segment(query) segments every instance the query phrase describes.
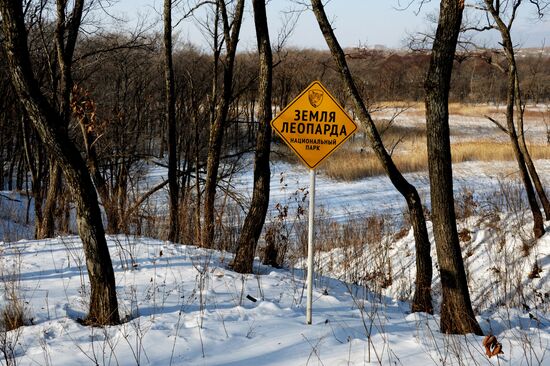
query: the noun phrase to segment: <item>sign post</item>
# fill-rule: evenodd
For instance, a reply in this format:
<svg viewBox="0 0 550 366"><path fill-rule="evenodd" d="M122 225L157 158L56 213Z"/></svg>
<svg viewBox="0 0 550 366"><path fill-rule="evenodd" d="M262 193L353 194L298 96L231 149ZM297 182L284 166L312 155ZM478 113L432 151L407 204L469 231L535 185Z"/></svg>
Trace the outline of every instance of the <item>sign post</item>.
<svg viewBox="0 0 550 366"><path fill-rule="evenodd" d="M313 269L314 263L313 259L314 247L314 223L315 201L315 171L312 169L310 169L310 194L308 218L308 253L307 264L308 268L307 277L307 293L306 316L306 321L308 325L312 324L312 301Z"/></svg>
<svg viewBox="0 0 550 366"><path fill-rule="evenodd" d="M306 320L308 324L312 324L312 307L313 273L315 190L315 168L351 136L357 131L357 126L353 120L319 81L314 81L271 121L271 126L277 133L310 170L310 190L308 234L308 256Z"/></svg>

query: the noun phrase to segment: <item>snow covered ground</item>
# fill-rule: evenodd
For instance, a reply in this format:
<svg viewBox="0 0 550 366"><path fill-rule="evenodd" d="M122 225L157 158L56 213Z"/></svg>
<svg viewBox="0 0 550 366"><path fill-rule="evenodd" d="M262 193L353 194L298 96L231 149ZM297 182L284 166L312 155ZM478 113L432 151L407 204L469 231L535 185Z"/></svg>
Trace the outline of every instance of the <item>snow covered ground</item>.
<svg viewBox="0 0 550 366"><path fill-rule="evenodd" d="M294 268L276 269L258 264L256 275L240 275L228 269L232 254L138 237L114 236L108 239L115 268L121 316L127 320L122 325L103 328L82 327L76 320L86 314L89 291L82 248L77 236L40 241L26 240L1 242L0 266L3 294L1 305L7 306L13 285L24 306L29 325L1 335L0 346L12 351L18 365L317 365L550 365L550 234L540 239L527 255L523 254L524 244L518 232L530 230L517 214L474 216L460 223L459 230L468 229L470 237L463 245L473 304L484 332L495 334L504 347L504 355L488 359L478 336L447 336L439 333L439 317L408 313L414 273L414 244L411 232L397 240L384 239L385 253L381 263L379 251L367 245L354 252L349 247L316 253L313 325L305 325L305 271L301 262ZM319 175L316 189L318 208L325 207L336 221L358 214L384 212L397 217L403 210L401 199L385 178L371 178L352 183L336 182ZM513 168L511 163L492 164L466 163L455 166L456 189L472 188L480 202L498 193L500 183ZM292 201L292 192L309 184L306 168L278 163L273 166L272 203ZM390 263L391 284L379 287L368 281L357 286L352 284L360 276L377 273L381 264ZM427 180L422 173L408 175L426 199ZM233 182L246 196L252 176L244 174L235 177ZM439 302L439 287L434 252L434 297ZM538 161L540 172L549 172L550 161ZM536 262L541 272L529 278ZM280 176L287 185L281 190ZM20 208L22 202L10 201ZM543 174L547 185L549 175Z"/></svg>
<svg viewBox="0 0 550 366"><path fill-rule="evenodd" d="M362 217L370 215L390 215L399 221L406 207L406 203L387 177L371 177L352 182L336 181L318 173L316 180L316 212L322 211L327 212L330 217L340 221L347 220L351 217ZM476 198L483 201L501 191L501 185L517 182L518 177L517 170L514 162L466 162L453 165L454 188L455 196L459 195L465 190L472 191ZM275 215L274 208L277 203L289 205L290 211L297 206L294 193L302 189L309 190L309 170L304 166L300 166L283 163L278 163L271 166L272 174L270 200L271 216ZM406 179L417 188L424 204L430 207L429 192L429 180L426 172L404 174ZM246 172L233 179L234 188L250 200L252 193L252 172ZM550 173L546 174L543 172L550 172L550 160L539 160L535 163L540 172L543 184L550 185Z"/></svg>
<svg viewBox="0 0 550 366"><path fill-rule="evenodd" d="M16 284L31 324L7 334L7 342L13 342L16 363L20 365L78 365L82 364L123 365L361 365L369 364L400 365L547 365L550 361L550 320L548 316L548 272L550 268L550 236L546 235L536 246L542 269L541 276L525 284L542 293L541 311L535 308L512 308L484 305L478 319L484 331L494 333L504 345L504 356L486 358L479 336L444 336L438 332L438 317L409 313L409 304L391 297L391 287L376 296L359 287L340 281L337 266L333 274L317 275L314 293L313 325L305 325L304 271L300 269L276 269L257 264L257 275L240 275L227 269L229 254L143 238L109 237L109 243L116 273L117 289L121 313L128 321L121 325L103 328L82 327L75 319L86 315L88 288L81 245L78 237L66 237L42 241L21 241L2 244L2 275L6 286L10 274L17 275ZM495 260L492 255L495 250L485 230L474 234L472 244L480 247L470 261L473 304L484 303L483 297L494 299L499 288L488 275ZM394 283L400 283L402 276L409 276L414 260L403 255L399 258L397 247L411 247L412 239L410 234L396 244L395 262L404 266L395 274ZM526 280L530 266L520 266L522 279ZM321 263L329 254L323 252L318 259ZM517 259L528 263L532 258Z"/></svg>
<svg viewBox="0 0 550 366"><path fill-rule="evenodd" d="M0 330L0 364L35 365L322 365L550 365L550 233L535 243L529 240L531 226L528 213L512 198L517 182L515 162L467 162L453 166L456 198L468 192L476 203L474 215L458 223L473 307L483 331L494 334L503 345L504 354L488 359L479 336L450 336L439 333L440 288L435 254L433 291L436 315L410 314L410 299L414 291L415 263L412 232L383 237L379 241L315 252L315 282L312 326L305 323L305 262L299 260L291 267L276 269L256 263L256 275L240 275L228 269L232 254L141 237L109 236L108 241L115 270L122 325L102 328L83 327L77 321L86 315L89 292L84 256L79 238L74 235L39 241L32 240L32 210L23 194L0 191L0 308L10 307L14 293L24 308L28 325L7 333ZM334 181L318 173L316 188L316 213L324 222L343 223L353 219L384 215L398 224L403 221L404 201L386 177L373 177L354 182ZM268 222L276 216L276 204L287 205L293 215L310 183L306 167L277 162L272 164L271 198ZM502 138L489 122L459 117L451 122L464 139L484 135ZM252 169L231 176L230 185L248 201L252 193ZM429 208L428 179L425 172L406 174L407 179L417 187L425 205ZM151 168L144 184L154 186L167 175L163 168ZM536 163L545 187L550 185L550 160L540 160ZM542 142L546 131L541 124L531 124L528 132ZM166 200L166 190L153 195L153 204L161 213ZM403 115L403 123L418 124L420 119Z"/></svg>

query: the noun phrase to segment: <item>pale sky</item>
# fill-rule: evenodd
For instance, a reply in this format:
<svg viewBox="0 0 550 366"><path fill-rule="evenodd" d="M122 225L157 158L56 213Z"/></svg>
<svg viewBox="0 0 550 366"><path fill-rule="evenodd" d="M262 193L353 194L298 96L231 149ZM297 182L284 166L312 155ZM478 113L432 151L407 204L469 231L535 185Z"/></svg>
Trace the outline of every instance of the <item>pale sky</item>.
<svg viewBox="0 0 550 366"><path fill-rule="evenodd" d="M428 1L417 15L418 0L407 9L398 10L411 0L331 0L326 7L326 12L331 20L340 44L344 47L352 47L360 45L371 47L381 45L391 48L402 48L408 33L425 31L431 26L426 19L428 13L437 14L439 2L435 0ZM534 22L533 7L526 3L520 11L518 19L514 25L514 42L524 47L533 47L550 46L550 21ZM313 14L309 9L301 14L296 27L288 41L287 46L322 49L327 49ZM123 15L133 23L138 16L147 14L148 22L160 21L159 13L162 7L162 0L120 0L110 11L118 15ZM281 30L285 11L300 8L293 0L271 0L268 4L268 18L272 43L276 43L277 35ZM207 41L194 20L184 20L175 30L180 40L206 47ZM239 49L253 50L256 46L253 19L250 1L247 1L247 8L240 39ZM179 19L176 12L173 16L175 22ZM499 36L493 31L494 38ZM197 17L204 17L200 12ZM309 4L309 0L301 1Z"/></svg>

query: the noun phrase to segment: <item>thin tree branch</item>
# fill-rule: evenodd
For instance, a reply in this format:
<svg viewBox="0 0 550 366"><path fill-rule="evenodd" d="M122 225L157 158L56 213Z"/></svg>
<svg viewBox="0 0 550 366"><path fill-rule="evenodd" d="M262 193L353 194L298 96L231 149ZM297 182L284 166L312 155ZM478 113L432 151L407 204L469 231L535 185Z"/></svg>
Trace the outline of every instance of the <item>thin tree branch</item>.
<svg viewBox="0 0 550 366"><path fill-rule="evenodd" d="M510 133L506 127L502 124L493 118L487 115L483 116L485 117L494 124L502 131L508 135L510 135Z"/></svg>

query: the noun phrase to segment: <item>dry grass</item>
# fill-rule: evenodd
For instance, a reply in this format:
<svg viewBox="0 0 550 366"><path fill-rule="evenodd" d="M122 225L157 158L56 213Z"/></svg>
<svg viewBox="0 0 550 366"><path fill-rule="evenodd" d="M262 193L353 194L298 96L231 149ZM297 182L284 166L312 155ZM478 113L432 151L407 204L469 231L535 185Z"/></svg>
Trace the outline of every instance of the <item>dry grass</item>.
<svg viewBox="0 0 550 366"><path fill-rule="evenodd" d="M371 112L381 110L388 108L396 108L400 109L405 108L411 110L424 110L425 105L425 101L381 101L383 102L378 102L372 105L369 105L369 109Z"/></svg>
<svg viewBox="0 0 550 366"><path fill-rule="evenodd" d="M504 105L473 104L455 103L449 103L449 114L453 115L468 116L474 116L478 117L487 114L500 113L498 112L504 111ZM405 103L403 102L385 102L380 105L397 108L405 105L410 108L408 112L412 113L415 115L425 115L425 106L424 102Z"/></svg>
<svg viewBox="0 0 550 366"><path fill-rule="evenodd" d="M500 105L475 104L449 103L449 114L453 115L484 118L482 117L486 115L493 116L504 116L506 106L504 103ZM542 119L548 115L548 111L540 108L531 108L527 106L524 113L524 117L527 119Z"/></svg>
<svg viewBox="0 0 550 366"><path fill-rule="evenodd" d="M25 303L22 297L19 279L20 279L20 269L18 265L9 271L5 273L3 263L1 263L0 274L3 290L4 303L0 309L0 332L5 332L14 330L25 325L27 317L26 316L26 312Z"/></svg>
<svg viewBox="0 0 550 366"><path fill-rule="evenodd" d="M321 165L321 170L327 175L332 178L347 181L351 181L374 176L384 175L385 173L377 158L373 152L359 152L342 149L334 154ZM395 163L402 173L427 170L427 157L424 150L408 154L394 154L393 159Z"/></svg>
<svg viewBox="0 0 550 366"><path fill-rule="evenodd" d="M455 103L449 103L449 114L456 116L477 117L482 118L486 115L494 117L503 116L505 112L505 102L499 105L485 104ZM410 116L421 117L425 117L425 106L424 102L396 102L386 101L377 106L372 107L373 111L380 110L384 110L384 108L408 108L403 114ZM528 119L539 120L548 119L549 110L544 108L534 108L528 105L525 110L524 118Z"/></svg>
<svg viewBox="0 0 550 366"><path fill-rule="evenodd" d="M400 125L388 119L378 118L375 123L386 147L391 153L395 163L402 173L422 171L427 171L426 133L425 124L409 125ZM332 178L344 180L355 180L372 176L377 176L385 174L376 157L370 148L370 143L360 127L359 131L353 138L321 164L320 169ZM472 161L514 161L514 156L509 143L492 140L488 137L483 137L479 140L457 142L452 145L453 163ZM449 108L450 115L476 117L485 120L485 114L500 119L504 112L504 105L450 103ZM411 117L423 119L425 114L424 103L420 102L407 103L386 101L373 109L382 111L394 108L406 108L399 117ZM282 143L274 147L273 158L293 163L301 164L300 160ZM527 106L525 114L527 120L543 122L548 119L549 110L544 108L531 108ZM545 145L531 145L529 149L533 159L550 159L550 149ZM455 131L451 134L455 137L464 137L471 139L471 135L462 136L461 131ZM493 126L488 122L488 126Z"/></svg>
<svg viewBox="0 0 550 366"><path fill-rule="evenodd" d="M343 180L355 180L367 177L383 175L385 173L373 152L369 150L361 152L356 149L342 148L325 161L321 167L325 174L333 178ZM514 157L510 144L491 141L471 141L452 144L452 153L453 163L472 161L513 161ZM406 148L393 154L393 160L402 173L421 171L427 170L427 155L425 144L409 144ZM533 159L550 159L550 149L544 145L530 145L529 150Z"/></svg>
<svg viewBox="0 0 550 366"><path fill-rule="evenodd" d="M510 161L514 160L513 152L510 144L491 141L477 141L475 142L465 142L457 143L452 145L453 162L457 163L461 162L470 161ZM539 159L550 159L550 149L545 145L529 145L528 148L531 156L534 160Z"/></svg>
<svg viewBox="0 0 550 366"><path fill-rule="evenodd" d="M471 104L453 103L449 103L449 114L452 115L466 116L475 117L481 117L485 115L492 115L506 111L504 105L499 106L484 104Z"/></svg>
<svg viewBox="0 0 550 366"><path fill-rule="evenodd" d="M417 144L415 143L424 143L426 138L426 130L425 126L400 126L391 122L390 120L382 119L375 122L375 123L386 147L393 145L397 141L405 140L409 143Z"/></svg>
<svg viewBox="0 0 550 366"><path fill-rule="evenodd" d="M0 317L0 327L2 330L9 331L17 329L25 325L25 311L23 302L19 299L11 300L10 298L9 303L6 307L2 309Z"/></svg>

